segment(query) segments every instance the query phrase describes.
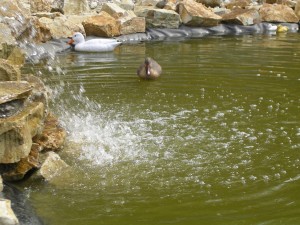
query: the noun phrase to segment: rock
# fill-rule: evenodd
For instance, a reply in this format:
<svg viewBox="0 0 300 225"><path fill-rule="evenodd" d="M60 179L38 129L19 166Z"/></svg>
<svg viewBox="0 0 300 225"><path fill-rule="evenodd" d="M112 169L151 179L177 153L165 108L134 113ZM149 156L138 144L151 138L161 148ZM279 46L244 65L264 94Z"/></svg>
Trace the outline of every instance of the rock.
<svg viewBox="0 0 300 225"><path fill-rule="evenodd" d="M133 12L134 8L135 5L133 0L121 0L121 1L117 3L115 0L114 3L118 4L120 7L126 10L132 10Z"/></svg>
<svg viewBox="0 0 300 225"><path fill-rule="evenodd" d="M49 113L45 120L44 124L44 128L41 134L33 138L34 143L38 144L39 145L41 150L44 151L57 151L63 148L65 141L66 136L66 132L60 125L57 118L53 115Z"/></svg>
<svg viewBox="0 0 300 225"><path fill-rule="evenodd" d="M163 8L169 10L177 11L176 10L177 4L177 0L166 0L166 2Z"/></svg>
<svg viewBox="0 0 300 225"><path fill-rule="evenodd" d="M143 7L151 6L153 7L157 5L160 0L137 0L135 4L135 6L145 6Z"/></svg>
<svg viewBox="0 0 300 225"><path fill-rule="evenodd" d="M98 14L100 15L93 16L84 21L83 24L85 31L87 36L92 35L92 36L105 37L110 37L119 36L120 34L120 23L113 17L106 13L106 12L103 11Z"/></svg>
<svg viewBox="0 0 300 225"><path fill-rule="evenodd" d="M135 14L140 17L145 17L146 23L146 27L149 28L169 28L176 29L180 26L181 22L180 17L176 12L170 10L162 9L158 9L151 7L136 7L135 10Z"/></svg>
<svg viewBox="0 0 300 225"><path fill-rule="evenodd" d="M222 16L223 23L224 22L231 24L234 24L247 26L255 24L258 24L260 21L260 16L257 10L253 9L245 9L235 8L229 13Z"/></svg>
<svg viewBox="0 0 300 225"><path fill-rule="evenodd" d="M6 60L2 59L0 59L0 81L19 81L21 76L19 68L11 64Z"/></svg>
<svg viewBox="0 0 300 225"><path fill-rule="evenodd" d="M19 67L23 66L25 62L25 53L21 48L17 47L14 47L12 51L7 59L7 62L8 60L9 64L12 64Z"/></svg>
<svg viewBox="0 0 300 225"><path fill-rule="evenodd" d="M61 0L30 0L30 7L31 13L48 12L63 12L63 1Z"/></svg>
<svg viewBox="0 0 300 225"><path fill-rule="evenodd" d="M31 25L30 22L30 11L26 10L21 1L15 0L1 0L0 14L1 22L7 25L10 29L12 34L15 38L19 38L21 36L25 33L28 28L29 30Z"/></svg>
<svg viewBox="0 0 300 225"><path fill-rule="evenodd" d="M40 31L45 33L49 33L50 35L51 36L47 38L55 38L53 39L65 38L69 36L72 36L74 32L79 32L84 33L84 29L81 23L84 20L88 17L84 16L72 16L68 17L64 16L60 16L53 19L52 19L44 17L38 19ZM63 25L64 29L61 29Z"/></svg>
<svg viewBox="0 0 300 225"><path fill-rule="evenodd" d="M66 16L67 15L80 15L89 11L89 7L88 2L87 0L64 0L64 3L63 10Z"/></svg>
<svg viewBox="0 0 300 225"><path fill-rule="evenodd" d="M6 199L0 199L0 225L18 225L19 223L19 222L13 211L11 207L11 201Z"/></svg>
<svg viewBox="0 0 300 225"><path fill-rule="evenodd" d="M37 174L38 177L41 177L46 180L49 181L55 177L60 171L67 168L68 166L60 157L59 155L53 152L49 152L45 153L46 160L45 158L45 160L42 164Z"/></svg>
<svg viewBox="0 0 300 225"><path fill-rule="evenodd" d="M41 79L37 77L30 74L28 74L22 76L23 80L29 82L32 88L31 94L29 98L30 101L35 102L42 102L44 105L45 113L48 114L48 101L49 95L47 90L44 84L41 80Z"/></svg>
<svg viewBox="0 0 300 225"><path fill-rule="evenodd" d="M263 4L259 11L261 18L262 21L269 22L277 22L294 23L298 23L299 21L299 19L293 10L294 9L292 9L285 5L279 5Z"/></svg>
<svg viewBox="0 0 300 225"><path fill-rule="evenodd" d="M297 0L295 7L295 11L294 9L296 16L297 14L297 16L300 21L300 0Z"/></svg>
<svg viewBox="0 0 300 225"><path fill-rule="evenodd" d="M221 0L196 0L197 3L201 3L208 7L217 7L222 6L220 5L224 2Z"/></svg>
<svg viewBox="0 0 300 225"><path fill-rule="evenodd" d="M222 18L214 13L202 4L201 3L197 3L192 0L185 0L181 2L180 2L177 7L177 11L179 14L184 25L198 27L200 26L209 27L218 25Z"/></svg>
<svg viewBox="0 0 300 225"><path fill-rule="evenodd" d="M225 5L226 8L229 9L239 8L244 9L251 4L251 0L236 0L232 1L226 4Z"/></svg>
<svg viewBox="0 0 300 225"><path fill-rule="evenodd" d="M22 111L16 115L6 118L0 118L0 163L15 163L28 156L31 149L32 143L32 137L36 136L42 132L44 119L45 115L44 108L44 104L39 102L35 102L26 105Z"/></svg>
<svg viewBox="0 0 300 225"><path fill-rule="evenodd" d="M31 0L30 3L30 5L31 13L42 12L50 12L52 7L50 1L48 0Z"/></svg>
<svg viewBox="0 0 300 225"><path fill-rule="evenodd" d="M8 25L5 24L0 22L0 58L2 58L7 59L8 57L11 53L14 48L17 44L15 37L13 36L11 31Z"/></svg>
<svg viewBox="0 0 300 225"><path fill-rule="evenodd" d="M126 11L122 8L117 5L118 4L110 3L104 3L102 7L101 12L105 12L116 19L117 19L124 16L126 13Z"/></svg>
<svg viewBox="0 0 300 225"><path fill-rule="evenodd" d="M39 156L40 148L37 144L33 144L31 148L31 150L28 156L26 157L21 159L18 163L11 165L12 164L7 165L5 170L2 175L3 175L4 180L9 181L17 181L22 180L27 173L33 169L39 168Z"/></svg>
<svg viewBox="0 0 300 225"><path fill-rule="evenodd" d="M131 11L127 12L127 15L119 19L120 23L120 34L122 35L140 33L144 33L146 29L146 22L144 17L138 17Z"/></svg>
<svg viewBox="0 0 300 225"><path fill-rule="evenodd" d="M3 118L11 116L15 114L19 111L22 110L24 103L30 94L31 94L32 88L30 84L26 82L0 82L0 118Z"/></svg>

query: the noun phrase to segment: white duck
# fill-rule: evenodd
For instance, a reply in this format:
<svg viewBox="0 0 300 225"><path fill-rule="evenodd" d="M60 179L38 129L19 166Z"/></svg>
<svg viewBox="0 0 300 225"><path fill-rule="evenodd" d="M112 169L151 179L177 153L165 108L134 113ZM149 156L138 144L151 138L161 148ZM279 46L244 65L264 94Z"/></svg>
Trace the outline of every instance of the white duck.
<svg viewBox="0 0 300 225"><path fill-rule="evenodd" d="M76 32L70 39L68 42L69 45L74 46L75 51L94 52L104 52L113 51L117 46L121 44L122 43L116 40L117 39L104 38L96 39L92 39L87 41L86 42L84 37L80 32Z"/></svg>

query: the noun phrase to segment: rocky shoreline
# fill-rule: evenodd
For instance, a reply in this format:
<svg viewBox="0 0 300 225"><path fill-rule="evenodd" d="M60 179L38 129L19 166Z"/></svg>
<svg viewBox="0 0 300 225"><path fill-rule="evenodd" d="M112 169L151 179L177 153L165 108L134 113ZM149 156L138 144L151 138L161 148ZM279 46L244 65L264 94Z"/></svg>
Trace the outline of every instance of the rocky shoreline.
<svg viewBox="0 0 300 225"><path fill-rule="evenodd" d="M30 173L41 179L51 182L51 178L60 170L69 166L55 153L63 148L66 133L48 107L49 96L47 88L39 78L31 74L22 74L21 69L26 60L36 61L46 56L54 56L56 52L68 49L66 39L75 32L81 32L87 36L106 37L113 37L125 43L156 40L163 40L173 38L199 38L209 35L272 33L282 32L276 25L283 24L286 28L284 32L298 32L299 28L300 8L300 0L240 0L135 0L115 0L107 2L102 0L2 0L0 10L0 134L0 193L3 188L2 178L5 182L20 181ZM21 224L11 209L11 203L9 199L4 199L5 195L0 194L0 224Z"/></svg>

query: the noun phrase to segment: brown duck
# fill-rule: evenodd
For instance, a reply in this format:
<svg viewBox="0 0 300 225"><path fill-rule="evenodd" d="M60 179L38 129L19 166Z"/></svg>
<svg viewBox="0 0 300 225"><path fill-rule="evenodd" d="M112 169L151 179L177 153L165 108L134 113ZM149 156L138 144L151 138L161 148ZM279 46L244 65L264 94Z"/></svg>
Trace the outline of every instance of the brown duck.
<svg viewBox="0 0 300 225"><path fill-rule="evenodd" d="M140 66L137 71L137 74L140 78L150 80L156 79L161 75L162 71L162 69L160 65L153 59L149 57L147 57L143 63Z"/></svg>

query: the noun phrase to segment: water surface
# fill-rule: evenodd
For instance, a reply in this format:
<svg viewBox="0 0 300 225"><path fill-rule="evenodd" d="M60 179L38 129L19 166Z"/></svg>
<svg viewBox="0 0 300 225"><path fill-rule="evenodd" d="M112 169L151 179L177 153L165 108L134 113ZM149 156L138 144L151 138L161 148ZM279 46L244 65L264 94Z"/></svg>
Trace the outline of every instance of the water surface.
<svg viewBox="0 0 300 225"><path fill-rule="evenodd" d="M60 154L72 168L62 172L55 179L54 184L27 184L29 198L40 216L50 225L104 225L213 224L300 224L300 159L300 77L299 68L300 56L299 33L284 35L219 36L176 41L152 42L120 46L112 53L85 53L65 52L44 64L28 65L26 69L42 78L51 90L53 96L52 109L59 117L68 134L66 149ZM134 73L145 56L151 56L159 62L163 69L163 74L157 81L140 81Z"/></svg>

